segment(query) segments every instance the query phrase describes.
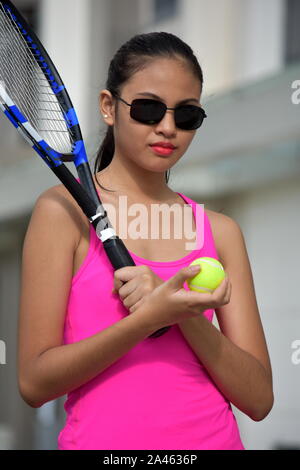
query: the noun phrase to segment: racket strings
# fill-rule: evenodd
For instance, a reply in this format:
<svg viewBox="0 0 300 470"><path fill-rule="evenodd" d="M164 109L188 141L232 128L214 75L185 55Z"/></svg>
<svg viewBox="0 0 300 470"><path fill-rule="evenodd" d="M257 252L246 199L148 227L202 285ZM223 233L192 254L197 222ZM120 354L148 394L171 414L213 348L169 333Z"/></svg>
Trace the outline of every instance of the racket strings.
<svg viewBox="0 0 300 470"><path fill-rule="evenodd" d="M59 130L66 133L66 126L64 120L60 118L61 112L60 108L55 99L53 101L53 93L48 91L42 91L42 89L49 90L48 81L45 85L45 78L30 55L27 54L25 65L23 60L17 61L21 68L16 67L14 61L16 57L14 46L14 42L10 40L7 54L6 55L7 61L3 61L3 67L7 76L11 76L11 71L15 69L15 80L10 81L14 96L20 93L19 101L23 104L25 103L25 114L39 133ZM29 84L34 82L39 91L39 95L30 92L30 87L19 87L23 80L26 76ZM55 143L57 147L60 143L56 135L54 134ZM54 103L49 107L41 106L41 103ZM40 120L46 122L46 126L36 125L37 123L40 124ZM59 128L53 124L54 119L59 124ZM35 98L39 96L39 101ZM27 47L26 42L24 47ZM21 110L24 107L20 106Z"/></svg>
<svg viewBox="0 0 300 470"><path fill-rule="evenodd" d="M43 75L30 66L30 61L28 61L25 69L24 63L20 61L20 67L15 70L15 80L8 81L9 87L13 92L12 94L15 98L18 92L18 97L19 103L24 103L26 104L30 102L30 107L27 106L25 114L31 122L35 122L38 115L39 121L48 120L47 116L44 119L42 111L51 112L51 119L64 124L59 117L56 118L53 111L59 112L61 115L61 110L57 108L57 103L51 99L51 94L46 92L40 91L44 88L48 90L48 86L43 85L44 81ZM30 93L30 87L17 87L22 82L24 75L28 80L28 85L34 81L39 90L39 96L44 95L42 102L45 103L54 103L55 107L43 107L36 102L36 96ZM12 48L9 45L8 49L6 59L2 64L5 76L9 77L15 65L14 61L10 58L14 55L10 54ZM49 129L38 126L38 131L47 131ZM62 131L65 131L64 127L60 127ZM47 95L50 99L46 100ZM21 110L23 106L19 106ZM55 130L53 127L51 130Z"/></svg>
<svg viewBox="0 0 300 470"><path fill-rule="evenodd" d="M34 123L41 121L49 122L47 127L35 126L37 131L43 132L58 130L51 121L56 120L60 125L59 129L63 132L65 132L65 124L64 120L60 118L61 112L60 108L57 104L56 100L50 100L54 93L44 92L41 89L50 90L47 82L45 86L45 78L36 66L29 54L25 66L22 60L18 62L19 68L16 65L13 58L17 58L13 47L14 43L10 42L8 46L8 52L6 56L7 61L3 61L3 66L6 76L11 76L11 71L15 69L15 80L10 81L9 83L15 97L19 92L19 102L27 105L25 108L27 112L24 113L29 120ZM36 94L30 93L30 87L16 87L25 81L23 77L27 77L29 86L33 82L39 91L39 101L36 100ZM41 103L54 103L51 107L45 107L41 106ZM48 114L42 112L44 111L50 114L50 122ZM42 100L40 95L44 95ZM45 99L46 95L50 99ZM24 107L20 106L21 110Z"/></svg>
<svg viewBox="0 0 300 470"><path fill-rule="evenodd" d="M47 143L51 147L60 153L67 154L71 153L73 148L73 137L68 127L65 119L64 112L55 94L48 83L47 77L48 73L44 66L39 64L36 58L31 44L28 44L23 36L20 28L11 16L10 13L5 11L2 4L0 4L0 79L4 85L9 96L37 132Z"/></svg>

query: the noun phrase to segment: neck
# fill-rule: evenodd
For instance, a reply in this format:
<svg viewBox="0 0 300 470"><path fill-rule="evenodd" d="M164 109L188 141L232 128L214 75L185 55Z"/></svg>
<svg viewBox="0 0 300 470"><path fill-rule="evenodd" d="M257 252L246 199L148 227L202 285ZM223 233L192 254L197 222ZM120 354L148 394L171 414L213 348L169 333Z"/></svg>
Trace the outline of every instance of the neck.
<svg viewBox="0 0 300 470"><path fill-rule="evenodd" d="M124 193L140 200L142 199L151 201L154 200L159 200L170 197L173 192L167 185L164 172L153 172L137 166L132 162L121 159L114 156L112 161L99 175L99 180L102 185L120 195Z"/></svg>

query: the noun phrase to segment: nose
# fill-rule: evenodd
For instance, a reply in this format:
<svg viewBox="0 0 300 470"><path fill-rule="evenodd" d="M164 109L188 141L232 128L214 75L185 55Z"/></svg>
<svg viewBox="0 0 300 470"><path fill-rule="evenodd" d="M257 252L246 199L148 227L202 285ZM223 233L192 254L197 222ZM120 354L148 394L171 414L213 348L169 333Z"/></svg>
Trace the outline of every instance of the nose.
<svg viewBox="0 0 300 470"><path fill-rule="evenodd" d="M167 110L164 116L160 122L156 125L156 131L157 133L161 133L169 137L175 135L177 130L175 122L174 111L175 110Z"/></svg>

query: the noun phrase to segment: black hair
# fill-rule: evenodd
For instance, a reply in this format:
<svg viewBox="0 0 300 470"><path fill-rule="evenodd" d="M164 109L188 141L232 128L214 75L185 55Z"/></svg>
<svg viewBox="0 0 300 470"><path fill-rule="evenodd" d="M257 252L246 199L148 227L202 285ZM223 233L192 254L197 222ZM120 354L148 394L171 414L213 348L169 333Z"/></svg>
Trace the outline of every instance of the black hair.
<svg viewBox="0 0 300 470"><path fill-rule="evenodd" d="M152 33L140 34L135 36L121 46L114 56L110 63L106 84L106 88L113 96L120 95L121 88L135 73L143 68L149 61L159 57L165 58L166 57L184 60L190 67L195 76L198 78L201 84L201 91L203 86L203 75L202 70L194 53L190 46L185 43L178 37L170 33L164 32L150 32ZM113 125L108 127L105 137L97 153L94 166L94 174L106 168L112 161L115 149ZM165 174L167 184L169 180L169 170Z"/></svg>

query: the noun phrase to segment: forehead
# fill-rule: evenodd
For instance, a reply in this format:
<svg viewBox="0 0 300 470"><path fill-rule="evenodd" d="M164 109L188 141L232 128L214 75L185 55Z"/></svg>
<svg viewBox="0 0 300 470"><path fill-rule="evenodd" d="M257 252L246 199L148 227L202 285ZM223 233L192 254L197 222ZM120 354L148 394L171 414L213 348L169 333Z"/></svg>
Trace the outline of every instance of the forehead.
<svg viewBox="0 0 300 470"><path fill-rule="evenodd" d="M167 99L168 97L177 98L178 100L186 98L186 95L193 96L198 99L200 98L201 86L200 80L195 75L188 64L181 60L162 58L152 60L145 65L145 67L135 73L126 83L123 89L127 93L132 97L134 95L142 91L148 91Z"/></svg>

